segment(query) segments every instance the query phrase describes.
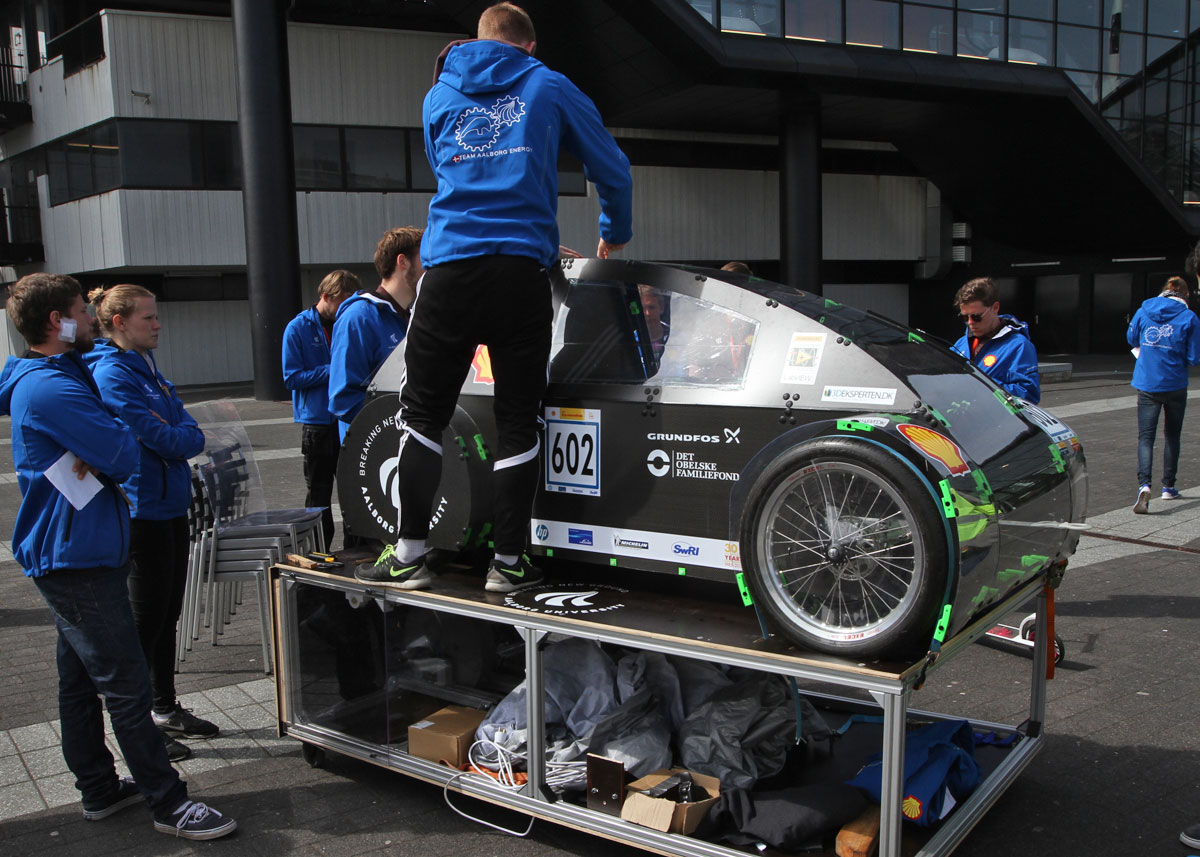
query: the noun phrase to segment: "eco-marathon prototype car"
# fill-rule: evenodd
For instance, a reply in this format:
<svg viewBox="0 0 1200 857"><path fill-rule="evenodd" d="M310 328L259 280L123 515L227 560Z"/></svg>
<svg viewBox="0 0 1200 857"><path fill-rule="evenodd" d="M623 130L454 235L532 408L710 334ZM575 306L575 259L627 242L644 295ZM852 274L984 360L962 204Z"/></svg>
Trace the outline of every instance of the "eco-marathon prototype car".
<svg viewBox="0 0 1200 857"><path fill-rule="evenodd" d="M531 554L738 583L780 631L808 649L860 658L894 657L928 647L940 619L952 635L974 615L1073 553L1086 506L1085 458L1075 433L1047 412L1010 396L950 350L881 317L778 284L727 272L633 262L566 259L554 273L555 323L544 412L543 475L531 525ZM489 527L493 382L486 348L480 346L461 392L458 410L444 438L443 477L431 523L431 546L457 551L486 543ZM338 487L347 529L362 536L395 540L396 397L404 361L402 345L375 375L371 398L346 437Z"/></svg>

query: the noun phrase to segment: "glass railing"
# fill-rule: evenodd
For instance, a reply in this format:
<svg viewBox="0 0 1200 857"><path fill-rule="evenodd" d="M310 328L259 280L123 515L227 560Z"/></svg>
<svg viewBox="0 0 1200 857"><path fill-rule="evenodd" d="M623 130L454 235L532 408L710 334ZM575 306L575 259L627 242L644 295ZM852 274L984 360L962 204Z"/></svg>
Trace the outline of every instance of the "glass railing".
<svg viewBox="0 0 1200 857"><path fill-rule="evenodd" d="M1188 203L1200 201L1200 0L686 0L687 4L710 25L727 33L956 57L967 60L1046 66L1061 69L1082 93L1098 109L1174 196Z"/></svg>

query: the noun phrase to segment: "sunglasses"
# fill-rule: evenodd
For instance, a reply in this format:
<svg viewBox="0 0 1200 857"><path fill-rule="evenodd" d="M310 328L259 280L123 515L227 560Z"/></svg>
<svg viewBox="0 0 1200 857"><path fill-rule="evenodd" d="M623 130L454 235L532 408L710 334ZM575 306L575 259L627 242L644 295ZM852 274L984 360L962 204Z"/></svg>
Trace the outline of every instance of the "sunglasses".
<svg viewBox="0 0 1200 857"><path fill-rule="evenodd" d="M968 321L976 323L980 323L986 314L986 312L981 313L968 313L959 315L959 319L964 323Z"/></svg>

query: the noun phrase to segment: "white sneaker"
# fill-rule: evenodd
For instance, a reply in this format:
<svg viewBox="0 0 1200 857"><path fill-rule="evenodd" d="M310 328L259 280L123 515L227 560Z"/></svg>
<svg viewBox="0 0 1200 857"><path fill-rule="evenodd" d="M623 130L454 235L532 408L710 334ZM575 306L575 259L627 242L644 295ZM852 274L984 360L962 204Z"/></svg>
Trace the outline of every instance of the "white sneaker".
<svg viewBox="0 0 1200 857"><path fill-rule="evenodd" d="M1133 507L1134 514L1147 514L1151 493L1148 485L1143 485L1139 490L1136 501Z"/></svg>

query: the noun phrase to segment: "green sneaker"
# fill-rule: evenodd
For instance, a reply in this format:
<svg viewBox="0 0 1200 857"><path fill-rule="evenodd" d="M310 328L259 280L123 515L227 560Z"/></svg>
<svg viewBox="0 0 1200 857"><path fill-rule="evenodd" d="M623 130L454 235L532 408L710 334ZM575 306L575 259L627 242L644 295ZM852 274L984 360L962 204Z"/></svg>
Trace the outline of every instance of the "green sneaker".
<svg viewBox="0 0 1200 857"><path fill-rule="evenodd" d="M490 565L485 584L485 590L491 592L508 593L544 582L545 574L541 569L533 565L527 555L522 554L516 566L507 566L495 560Z"/></svg>
<svg viewBox="0 0 1200 857"><path fill-rule="evenodd" d="M423 557L413 562L402 564L395 558L395 546L390 544L385 546L375 563L364 563L356 567L355 574L356 579L363 582L372 583L409 590L428 588L433 579L433 574L425 564Z"/></svg>

